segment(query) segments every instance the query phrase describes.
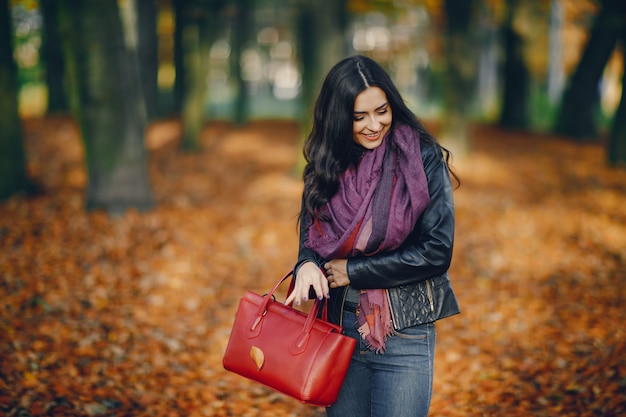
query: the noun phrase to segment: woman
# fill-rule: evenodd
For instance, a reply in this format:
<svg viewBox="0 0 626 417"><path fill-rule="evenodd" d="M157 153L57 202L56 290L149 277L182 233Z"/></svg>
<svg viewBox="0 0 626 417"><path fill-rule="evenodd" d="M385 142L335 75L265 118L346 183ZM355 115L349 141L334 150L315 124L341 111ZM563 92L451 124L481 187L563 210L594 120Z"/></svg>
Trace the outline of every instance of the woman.
<svg viewBox="0 0 626 417"><path fill-rule="evenodd" d="M329 320L343 326L346 334L359 340L336 404L327 409L327 416L356 417L374 416L387 417L427 416L432 388L436 320L459 313L458 305L447 274L452 254L454 227L454 211L448 161L449 153L436 142L406 105L387 73L375 61L363 56L355 56L343 60L334 66L327 75L315 105L313 127L303 148L307 164L304 171L304 188L300 218L300 249L295 271L295 288L285 302L298 305L312 296L328 299Z"/></svg>

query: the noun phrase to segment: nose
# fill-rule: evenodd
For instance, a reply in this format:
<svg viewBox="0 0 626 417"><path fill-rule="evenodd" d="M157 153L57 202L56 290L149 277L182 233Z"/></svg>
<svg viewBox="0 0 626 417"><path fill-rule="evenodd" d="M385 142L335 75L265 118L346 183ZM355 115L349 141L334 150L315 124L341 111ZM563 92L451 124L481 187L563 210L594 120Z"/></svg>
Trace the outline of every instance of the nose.
<svg viewBox="0 0 626 417"><path fill-rule="evenodd" d="M376 115L374 115L369 118L369 121L367 125L367 128L373 132L377 132L380 128L381 127L381 123Z"/></svg>

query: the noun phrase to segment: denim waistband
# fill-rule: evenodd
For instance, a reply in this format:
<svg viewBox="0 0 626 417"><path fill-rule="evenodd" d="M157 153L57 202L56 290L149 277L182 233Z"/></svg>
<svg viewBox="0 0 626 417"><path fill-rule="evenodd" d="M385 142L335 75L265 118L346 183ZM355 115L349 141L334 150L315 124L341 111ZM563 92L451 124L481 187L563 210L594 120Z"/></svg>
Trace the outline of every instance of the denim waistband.
<svg viewBox="0 0 626 417"><path fill-rule="evenodd" d="M344 304L344 311L353 312L351 313L356 313L358 305L357 303L349 302L350 301L345 301Z"/></svg>

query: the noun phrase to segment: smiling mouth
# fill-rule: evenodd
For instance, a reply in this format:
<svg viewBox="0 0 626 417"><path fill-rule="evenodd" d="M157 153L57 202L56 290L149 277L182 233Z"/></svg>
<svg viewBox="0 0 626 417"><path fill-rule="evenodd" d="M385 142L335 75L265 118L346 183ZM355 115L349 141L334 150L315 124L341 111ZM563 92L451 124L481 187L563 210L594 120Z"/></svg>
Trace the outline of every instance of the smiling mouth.
<svg viewBox="0 0 626 417"><path fill-rule="evenodd" d="M379 139L377 138L379 137L381 133L379 130L379 132L368 134L364 134L365 137L371 140Z"/></svg>

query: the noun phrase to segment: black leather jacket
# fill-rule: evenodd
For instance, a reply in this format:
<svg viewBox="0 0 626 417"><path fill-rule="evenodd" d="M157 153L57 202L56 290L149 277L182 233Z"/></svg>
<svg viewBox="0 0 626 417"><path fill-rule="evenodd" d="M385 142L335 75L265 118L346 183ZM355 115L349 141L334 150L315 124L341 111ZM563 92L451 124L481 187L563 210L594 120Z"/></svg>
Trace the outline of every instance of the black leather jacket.
<svg viewBox="0 0 626 417"><path fill-rule="evenodd" d="M454 236L454 209L450 176L441 151L436 144L423 145L421 150L423 163L428 183L430 203L416 223L414 229L402 246L394 250L370 256L359 256L347 259L347 271L351 287L358 289L386 288L388 292L394 329L399 330L420 324L432 322L460 312L447 272L451 262ZM294 269L296 277L298 268L303 262L314 261L322 270L326 261L315 252L304 246L307 236L308 223L303 221L300 226L300 242L298 260ZM341 318L347 292L347 286L330 290L329 311L329 321L341 325Z"/></svg>

